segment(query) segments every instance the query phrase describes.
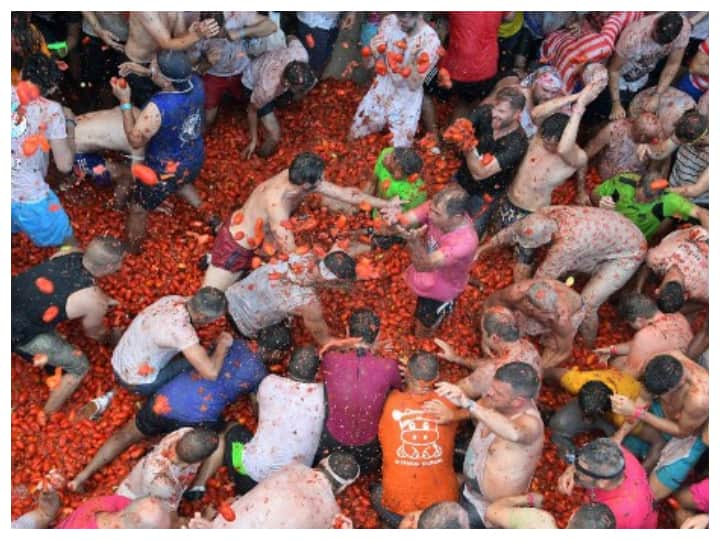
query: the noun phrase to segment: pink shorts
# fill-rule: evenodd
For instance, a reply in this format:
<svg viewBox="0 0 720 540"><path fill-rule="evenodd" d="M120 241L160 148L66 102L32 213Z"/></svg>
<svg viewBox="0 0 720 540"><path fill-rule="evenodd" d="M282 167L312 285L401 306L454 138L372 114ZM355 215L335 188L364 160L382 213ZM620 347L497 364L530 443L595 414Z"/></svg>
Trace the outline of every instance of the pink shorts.
<svg viewBox="0 0 720 540"><path fill-rule="evenodd" d="M691 494L697 508L700 512L707 513L709 509L709 478L707 478L702 481L694 484L689 488L690 494Z"/></svg>

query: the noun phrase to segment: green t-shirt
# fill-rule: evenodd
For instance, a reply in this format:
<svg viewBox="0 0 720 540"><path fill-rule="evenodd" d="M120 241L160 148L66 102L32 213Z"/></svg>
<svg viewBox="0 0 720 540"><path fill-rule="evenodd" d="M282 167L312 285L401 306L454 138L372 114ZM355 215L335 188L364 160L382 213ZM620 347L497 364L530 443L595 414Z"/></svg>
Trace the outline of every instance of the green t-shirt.
<svg viewBox="0 0 720 540"><path fill-rule="evenodd" d="M642 231L646 238L651 238L657 231L663 219L667 218L688 219L693 213L695 205L680 195L673 193L664 193L655 200L648 202L640 202L636 201L637 183L640 179L640 175L632 173L623 173L607 180L595 188L594 192L600 196L611 196L615 202L615 210L631 220Z"/></svg>
<svg viewBox="0 0 720 540"><path fill-rule="evenodd" d="M402 210L404 212L411 210L426 201L427 197L427 193L422 189L425 185L422 179L418 178L416 182L410 182L406 179L398 179L394 178L388 169L384 166L383 161L387 155L393 151L392 147L382 149L375 166L374 173L377 178L377 196L385 200L389 200L397 196L403 201Z"/></svg>

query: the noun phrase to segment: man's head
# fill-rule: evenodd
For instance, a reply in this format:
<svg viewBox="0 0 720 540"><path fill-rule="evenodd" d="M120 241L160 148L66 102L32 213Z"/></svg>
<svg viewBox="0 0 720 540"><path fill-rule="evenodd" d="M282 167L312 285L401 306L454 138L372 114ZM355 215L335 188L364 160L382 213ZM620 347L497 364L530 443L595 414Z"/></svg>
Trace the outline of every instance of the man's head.
<svg viewBox="0 0 720 540"><path fill-rule="evenodd" d="M262 329L258 332L257 341L259 347L258 352L261 357L266 364L273 364L279 362L292 345L292 338L290 330L284 323L279 323Z"/></svg>
<svg viewBox="0 0 720 540"><path fill-rule="evenodd" d="M318 81L309 63L298 61L292 61L283 69L283 79L286 83L290 92L293 96L293 100L297 101L306 95L314 86Z"/></svg>
<svg viewBox="0 0 720 540"><path fill-rule="evenodd" d="M417 173L419 174L423 166L423 161L419 154L413 149L409 147L395 147L392 152L388 153L383 162L385 166L394 178L399 179L404 178Z"/></svg>
<svg viewBox="0 0 720 540"><path fill-rule="evenodd" d="M93 276L98 278L115 273L121 268L123 259L125 254L125 244L121 241L113 237L107 236L100 236L94 238L87 247L83 256L83 265Z"/></svg>
<svg viewBox="0 0 720 540"><path fill-rule="evenodd" d="M362 339L364 344L369 345L374 343L380 330L380 319L375 312L367 308L361 308L352 312L349 321L349 333L350 337L358 337Z"/></svg>
<svg viewBox="0 0 720 540"><path fill-rule="evenodd" d="M553 240L553 235L557 232L558 228L557 224L554 220L539 213L533 213L512 225L515 228L514 241L522 247L528 249L533 249L549 243Z"/></svg>
<svg viewBox="0 0 720 540"><path fill-rule="evenodd" d="M437 356L433 353L422 351L416 351L411 357L407 365L407 375L406 379L409 385L418 385L429 389L439 377L439 362Z"/></svg>
<svg viewBox="0 0 720 540"><path fill-rule="evenodd" d="M561 113L554 113L543 121L540 127L539 133L542 139L543 145L546 150L551 153L557 153L558 146L564 130L568 123L570 118L567 114Z"/></svg>
<svg viewBox="0 0 720 540"><path fill-rule="evenodd" d="M681 32L683 25L683 17L677 12L666 12L656 20L651 36L652 40L661 45L665 45L671 43Z"/></svg>
<svg viewBox="0 0 720 540"><path fill-rule="evenodd" d="M630 326L636 330L643 328L658 314L658 309L655 303L648 297L639 293L629 293L621 298L618 308L618 313Z"/></svg>
<svg viewBox="0 0 720 540"><path fill-rule="evenodd" d="M657 139L662 135L661 124L658 118L655 114L647 112L643 112L632 120L631 136L635 143L647 144Z"/></svg>
<svg viewBox="0 0 720 540"><path fill-rule="evenodd" d="M558 296L556 291L547 281L537 281L530 286L527 291L526 296L533 307L541 311L548 313L556 313L558 305Z"/></svg>
<svg viewBox="0 0 720 540"><path fill-rule="evenodd" d="M615 516L612 511L606 504L598 502L592 502L581 505L571 516L568 522L567 529L616 529L616 524Z"/></svg>
<svg viewBox="0 0 720 540"><path fill-rule="evenodd" d="M320 461L318 466L326 475L330 481L334 494L337 495L354 482L360 476L360 467L357 461L353 455L347 452L339 451L335 451Z"/></svg>
<svg viewBox="0 0 720 540"><path fill-rule="evenodd" d="M422 511L418 519L417 526L418 529L470 529L469 518L466 510L462 506L456 502L445 501L436 503Z"/></svg>
<svg viewBox="0 0 720 540"><path fill-rule="evenodd" d="M206 429L196 428L183 435L177 443L176 448L176 452L178 459L185 463L189 464L202 462L214 452L218 446L219 440L217 433Z"/></svg>
<svg viewBox="0 0 720 540"><path fill-rule="evenodd" d="M210 324L225 314L227 307L227 301L223 292L217 288L211 287L202 287L187 303L187 308L190 314L193 325L205 325Z"/></svg>
<svg viewBox="0 0 720 540"><path fill-rule="evenodd" d="M613 391L605 384L599 381L589 381L582 386L578 394L578 404L582 413L585 418L593 420L602 417L611 410L611 398Z"/></svg>
<svg viewBox="0 0 720 540"><path fill-rule="evenodd" d="M540 68L531 74L532 82L530 87L534 105L538 105L562 95L562 80L558 72L552 67L546 66Z"/></svg>
<svg viewBox="0 0 720 540"><path fill-rule="evenodd" d="M466 208L468 201L468 195L466 191L458 186L452 186L444 189L434 195L431 201L429 216L430 222L445 232L452 230L458 226L464 221L466 214Z"/></svg>
<svg viewBox="0 0 720 540"><path fill-rule="evenodd" d="M496 130L506 129L515 123L519 122L521 114L526 102L525 96L517 88L511 87L505 87L498 92L495 99L495 103L492 109L492 127Z"/></svg>
<svg viewBox="0 0 720 540"><path fill-rule="evenodd" d="M521 362L511 362L499 368L495 374L490 388L485 396L490 406L501 413L511 413L525 407L529 401L535 398L540 386L540 382L537 372L531 365Z"/></svg>
<svg viewBox="0 0 720 540"><path fill-rule="evenodd" d="M314 382L320 361L317 350L313 345L305 345L296 348L293 352L288 367L288 373L290 377L298 381L308 383Z"/></svg>
<svg viewBox="0 0 720 540"><path fill-rule="evenodd" d="M185 52L177 50L161 50L157 55L156 59L151 62L152 80L158 87L165 89L174 89L183 91L189 88L192 71L192 65Z"/></svg>
<svg viewBox="0 0 720 540"><path fill-rule="evenodd" d="M620 447L615 442L608 438L603 437L594 440L582 447L577 454L575 462L575 482L584 488L609 489L623 479L625 467L624 455Z"/></svg>
<svg viewBox="0 0 720 540"><path fill-rule="evenodd" d="M57 66L55 59L47 56L41 53L35 53L28 56L24 59L21 75L23 80L33 83L39 88L40 92L43 97L49 97L56 93L59 85L64 75Z"/></svg>
<svg viewBox="0 0 720 540"><path fill-rule="evenodd" d="M520 335L516 320L512 312L506 308L500 307L494 307L484 312L481 319L481 328L483 348L487 347L488 351L494 353L499 351L505 343L509 343L519 341Z"/></svg>
<svg viewBox="0 0 720 540"><path fill-rule="evenodd" d="M336 250L326 255L318 265L320 275L326 284L331 285L336 283L340 285L349 282L353 282L357 279L356 268L356 263L354 259L344 251Z"/></svg>
<svg viewBox="0 0 720 540"><path fill-rule="evenodd" d="M708 131L709 126L708 117L695 110L689 110L684 113L675 125L674 134L676 139L682 144L703 145L707 145L709 140Z"/></svg>
<svg viewBox="0 0 720 540"><path fill-rule="evenodd" d="M311 191L317 188L317 187L322 180L325 166L321 157L316 154L309 152L304 152L297 155L293 160L289 169L289 180L291 184L300 186L306 191Z"/></svg>
<svg viewBox="0 0 720 540"><path fill-rule="evenodd" d="M396 17L397 15L399 25L402 31L408 34L412 33L420 22L423 13L419 12L408 11L400 12L396 12Z"/></svg>
<svg viewBox="0 0 720 540"><path fill-rule="evenodd" d="M651 395L655 396L659 396L677 388L683 379L684 371L682 365L674 356L667 354L662 354L653 357L647 364L641 376L640 381Z"/></svg>
<svg viewBox="0 0 720 540"><path fill-rule="evenodd" d="M688 295L684 289L683 284L679 281L671 280L673 281L665 281L660 288L657 298L657 304L659 309L664 313L674 313L679 311L684 305Z"/></svg>
<svg viewBox="0 0 720 540"><path fill-rule="evenodd" d="M132 529L167 529L171 527L170 509L163 500L154 497L148 496L133 500L130 504L118 513L121 528Z"/></svg>

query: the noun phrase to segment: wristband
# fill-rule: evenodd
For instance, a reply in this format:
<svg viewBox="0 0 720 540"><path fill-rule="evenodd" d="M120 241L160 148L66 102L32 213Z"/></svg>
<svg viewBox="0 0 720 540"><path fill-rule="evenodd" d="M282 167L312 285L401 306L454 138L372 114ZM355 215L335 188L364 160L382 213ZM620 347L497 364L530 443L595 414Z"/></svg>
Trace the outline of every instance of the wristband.
<svg viewBox="0 0 720 540"><path fill-rule="evenodd" d="M633 414L633 419L638 420L639 420L641 415L646 411L646 408L642 406L637 406Z"/></svg>
<svg viewBox="0 0 720 540"><path fill-rule="evenodd" d="M121 103L120 108L123 112L124 111L132 110L132 104L128 102L129 103Z"/></svg>

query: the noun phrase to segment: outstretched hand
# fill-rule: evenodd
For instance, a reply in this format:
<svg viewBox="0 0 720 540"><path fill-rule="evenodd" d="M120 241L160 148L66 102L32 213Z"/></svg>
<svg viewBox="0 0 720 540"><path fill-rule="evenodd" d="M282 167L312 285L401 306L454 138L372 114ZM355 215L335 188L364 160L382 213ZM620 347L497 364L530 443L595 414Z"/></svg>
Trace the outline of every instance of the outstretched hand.
<svg viewBox="0 0 720 540"><path fill-rule="evenodd" d="M436 390L439 395L447 399L454 404L459 407L465 408L469 407L472 402L458 386L447 382L438 382L436 385Z"/></svg>

